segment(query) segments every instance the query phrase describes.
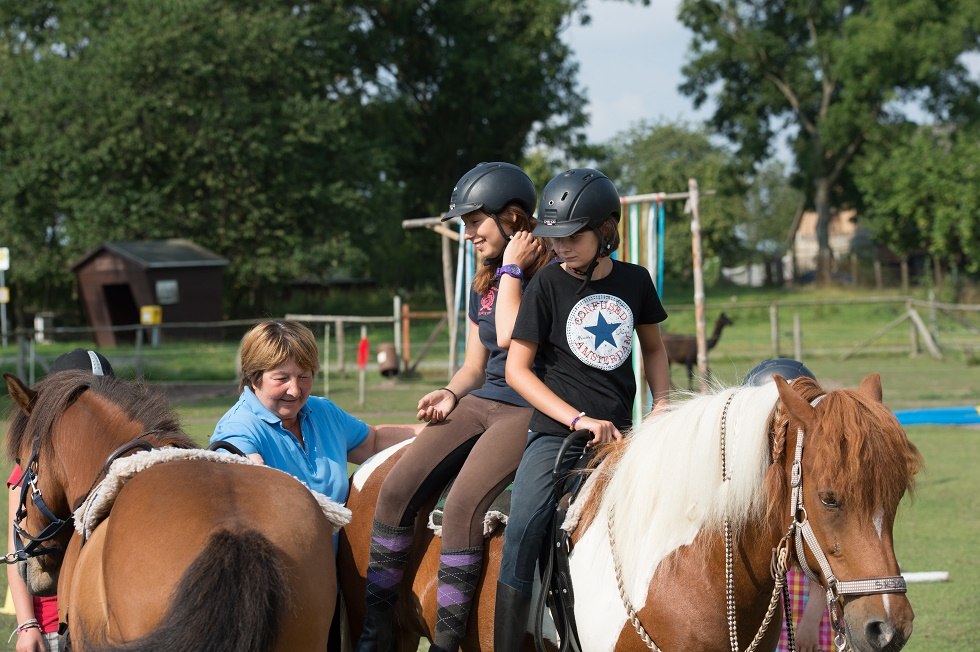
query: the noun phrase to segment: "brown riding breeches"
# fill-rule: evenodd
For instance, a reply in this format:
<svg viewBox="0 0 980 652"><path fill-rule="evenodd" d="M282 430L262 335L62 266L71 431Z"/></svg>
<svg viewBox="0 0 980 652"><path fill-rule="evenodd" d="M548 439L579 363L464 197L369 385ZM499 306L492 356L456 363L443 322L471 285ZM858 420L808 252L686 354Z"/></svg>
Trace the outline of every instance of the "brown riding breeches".
<svg viewBox="0 0 980 652"><path fill-rule="evenodd" d="M392 526L407 526L412 524L421 506L437 492L441 491L453 476L458 475L446 500L443 517L442 550L452 550L482 546L484 516L492 501L512 480L527 442L527 431L532 409L468 395L463 397L445 421L427 425L393 468L383 483L375 513L376 520Z"/></svg>

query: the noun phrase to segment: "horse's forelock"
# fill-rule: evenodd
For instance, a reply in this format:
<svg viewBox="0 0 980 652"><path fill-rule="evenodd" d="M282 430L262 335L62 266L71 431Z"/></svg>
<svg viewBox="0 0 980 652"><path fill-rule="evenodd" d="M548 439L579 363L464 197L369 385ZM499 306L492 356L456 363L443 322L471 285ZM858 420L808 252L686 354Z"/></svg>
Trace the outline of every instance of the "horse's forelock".
<svg viewBox="0 0 980 652"><path fill-rule="evenodd" d="M819 487L832 487L848 510L862 517L869 517L880 507L895 508L903 495L914 488L914 477L922 462L921 454L909 440L892 412L882 403L853 390L839 390L829 394L819 405L814 432L806 434L804 455L812 454L814 475Z"/></svg>
<svg viewBox="0 0 980 652"><path fill-rule="evenodd" d="M23 455L25 447L29 442L31 450L41 450L50 445L50 433L55 423L62 413L85 391L89 388L89 383L94 377L89 373L77 371L65 371L45 377L34 386L36 397L29 416L15 404L11 407L16 412L11 420L6 445L7 454L12 461ZM26 463L27 459L21 459L21 463Z"/></svg>

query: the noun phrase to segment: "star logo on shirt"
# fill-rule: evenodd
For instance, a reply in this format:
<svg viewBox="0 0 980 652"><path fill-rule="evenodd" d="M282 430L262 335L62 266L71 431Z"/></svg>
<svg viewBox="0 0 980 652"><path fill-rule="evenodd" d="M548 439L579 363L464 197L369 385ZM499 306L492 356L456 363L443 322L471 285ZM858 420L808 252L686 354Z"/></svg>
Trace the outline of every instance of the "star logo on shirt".
<svg viewBox="0 0 980 652"><path fill-rule="evenodd" d="M618 347L614 335L615 332L622 322L607 322L601 312L597 312L597 323L593 326L585 326L584 328L595 336L595 342L594 349L597 351L603 342L607 342L614 347Z"/></svg>
<svg viewBox="0 0 980 652"><path fill-rule="evenodd" d="M629 306L622 298L610 294L600 293L583 298L575 304L566 320L565 329L566 340L571 353L586 365L599 369L609 371L617 368L629 360L631 355L634 325L634 316Z"/></svg>

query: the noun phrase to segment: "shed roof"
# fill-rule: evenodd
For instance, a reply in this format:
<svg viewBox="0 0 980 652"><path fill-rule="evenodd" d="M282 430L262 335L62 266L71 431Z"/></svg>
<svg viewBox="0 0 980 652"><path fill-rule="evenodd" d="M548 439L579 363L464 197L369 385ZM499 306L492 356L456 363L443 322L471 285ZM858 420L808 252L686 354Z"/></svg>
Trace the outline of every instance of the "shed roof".
<svg viewBox="0 0 980 652"><path fill-rule="evenodd" d="M72 264L71 269L76 270L102 251L106 250L130 260L146 269L197 267L222 267L228 265L228 260L186 239L167 239L159 240L123 241L107 242L87 252Z"/></svg>

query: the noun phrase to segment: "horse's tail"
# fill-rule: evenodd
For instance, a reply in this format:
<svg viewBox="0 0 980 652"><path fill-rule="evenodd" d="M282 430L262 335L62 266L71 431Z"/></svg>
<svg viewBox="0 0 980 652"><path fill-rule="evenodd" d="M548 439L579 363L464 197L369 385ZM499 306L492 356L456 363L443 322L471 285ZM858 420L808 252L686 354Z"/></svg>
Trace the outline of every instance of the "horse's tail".
<svg viewBox="0 0 980 652"><path fill-rule="evenodd" d="M86 642L82 649L109 652L186 652L196 650L214 652L268 652L274 648L289 590L287 576L276 550L266 537L254 530L239 532L221 530L212 535L197 558L188 568L175 590L172 603L159 628L141 639L120 645Z"/></svg>

